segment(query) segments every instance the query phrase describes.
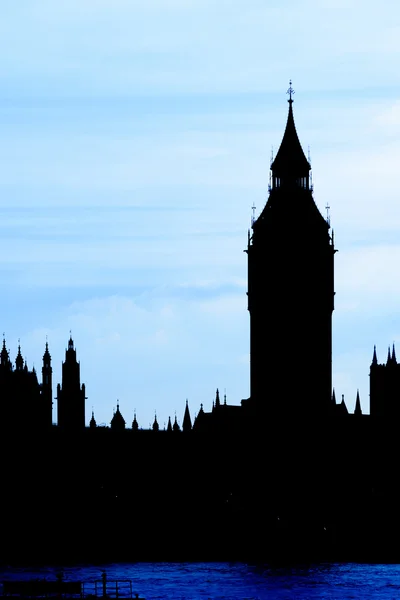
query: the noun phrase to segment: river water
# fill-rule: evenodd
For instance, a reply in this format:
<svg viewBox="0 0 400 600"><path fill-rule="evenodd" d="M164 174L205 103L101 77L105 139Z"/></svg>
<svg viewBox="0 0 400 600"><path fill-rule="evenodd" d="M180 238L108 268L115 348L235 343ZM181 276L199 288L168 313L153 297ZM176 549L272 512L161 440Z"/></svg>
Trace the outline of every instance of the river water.
<svg viewBox="0 0 400 600"><path fill-rule="evenodd" d="M132 580L132 592L147 600L189 599L238 600L256 600L347 599L400 599L400 565L364 564L351 563L339 564L324 564L290 567L257 566L239 563L120 563L116 564L32 568L28 567L0 567L0 581L8 580L53 579L62 571L64 579L68 581L81 581L85 583L85 591L89 591L94 580L100 580L102 572L106 573L110 587L115 580ZM102 590L98 589L99 596Z"/></svg>

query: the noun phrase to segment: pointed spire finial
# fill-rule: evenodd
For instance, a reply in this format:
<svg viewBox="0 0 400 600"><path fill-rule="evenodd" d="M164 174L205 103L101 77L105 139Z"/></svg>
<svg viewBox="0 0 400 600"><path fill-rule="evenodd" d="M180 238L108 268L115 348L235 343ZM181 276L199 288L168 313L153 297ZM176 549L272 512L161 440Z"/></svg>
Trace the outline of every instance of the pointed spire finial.
<svg viewBox="0 0 400 600"><path fill-rule="evenodd" d="M391 363L391 358L390 347L389 345L388 350L387 363L386 363L387 365Z"/></svg>
<svg viewBox="0 0 400 600"><path fill-rule="evenodd" d="M356 403L355 406L354 414L356 415L360 415L362 414L361 405L360 401L359 390L357 389Z"/></svg>
<svg viewBox="0 0 400 600"><path fill-rule="evenodd" d="M374 349L372 363L373 365L377 365L378 364L376 350L376 345L374 345Z"/></svg>
<svg viewBox="0 0 400 600"><path fill-rule="evenodd" d="M190 431L192 428L192 424L188 405L188 401L186 398L186 404L183 421L182 426L183 431L186 432Z"/></svg>
<svg viewBox="0 0 400 600"><path fill-rule="evenodd" d="M289 99L288 101L291 105L293 102L292 96L295 92L294 89L292 87L292 81L290 78L289 85L289 89L287 90L287 94L289 94Z"/></svg>
<svg viewBox="0 0 400 600"><path fill-rule="evenodd" d="M251 208L252 208L252 212L251 225L253 225L255 221L255 213L256 207L254 201L253 204Z"/></svg>
<svg viewBox="0 0 400 600"><path fill-rule="evenodd" d="M397 364L397 362L395 350L395 345L393 342L392 353L392 362L395 364Z"/></svg>
<svg viewBox="0 0 400 600"><path fill-rule="evenodd" d="M327 223L330 227L330 215L329 213L330 207L328 202L325 207L326 211L327 211L327 215L326 220Z"/></svg>

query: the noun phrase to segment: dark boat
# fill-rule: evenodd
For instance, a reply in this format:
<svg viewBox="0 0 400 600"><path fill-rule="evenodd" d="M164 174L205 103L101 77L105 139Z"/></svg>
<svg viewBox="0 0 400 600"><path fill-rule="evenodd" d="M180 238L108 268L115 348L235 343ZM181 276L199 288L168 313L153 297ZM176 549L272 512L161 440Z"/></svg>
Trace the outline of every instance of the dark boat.
<svg viewBox="0 0 400 600"><path fill-rule="evenodd" d="M108 580L104 572L100 580L76 581L65 581L61 576L55 580L38 579L34 580L22 581L11 580L2 582L2 588L0 598L6 598L18 600L22 600L46 598L58 598L67 600L78 599L85 599L87 600L99 598L108 599L133 599L144 600L139 594L133 591L132 581L124 579L112 580Z"/></svg>

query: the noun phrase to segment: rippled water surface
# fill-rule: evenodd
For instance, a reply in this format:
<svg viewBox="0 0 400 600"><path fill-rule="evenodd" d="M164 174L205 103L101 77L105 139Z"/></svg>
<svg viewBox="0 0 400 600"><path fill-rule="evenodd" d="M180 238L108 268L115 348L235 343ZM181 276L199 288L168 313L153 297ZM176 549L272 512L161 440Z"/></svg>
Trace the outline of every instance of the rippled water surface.
<svg viewBox="0 0 400 600"><path fill-rule="evenodd" d="M0 580L23 579L54 579L62 569L65 580L79 580L85 583L85 590L91 585L89 582L100 578L104 569L109 580L127 579L132 581L132 590L148 600L157 599L216 599L225 600L242 599L277 600L308 599L393 599L400 598L400 565L330 564L291 568L273 568L266 566L254 566L238 563L135 563L133 564L81 565L65 567L21 568L2 568L0 572Z"/></svg>

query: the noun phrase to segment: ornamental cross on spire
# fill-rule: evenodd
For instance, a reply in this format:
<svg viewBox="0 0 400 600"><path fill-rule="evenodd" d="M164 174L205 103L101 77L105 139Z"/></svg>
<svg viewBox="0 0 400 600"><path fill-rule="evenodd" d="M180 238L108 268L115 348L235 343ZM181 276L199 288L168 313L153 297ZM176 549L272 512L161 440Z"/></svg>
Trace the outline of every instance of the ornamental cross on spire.
<svg viewBox="0 0 400 600"><path fill-rule="evenodd" d="M253 204L251 208L252 208L252 217L251 222L252 220L252 226L255 220L255 213L256 207L253 201Z"/></svg>
<svg viewBox="0 0 400 600"><path fill-rule="evenodd" d="M329 213L330 207L328 203L327 204L325 208L327 212L327 216L326 220L329 225L330 223L330 215Z"/></svg>
<svg viewBox="0 0 400 600"><path fill-rule="evenodd" d="M287 89L287 94L289 94L289 98L288 102L291 103L293 102L292 96L295 92L293 88L292 87L292 80L289 81L289 86L290 86L288 90Z"/></svg>

